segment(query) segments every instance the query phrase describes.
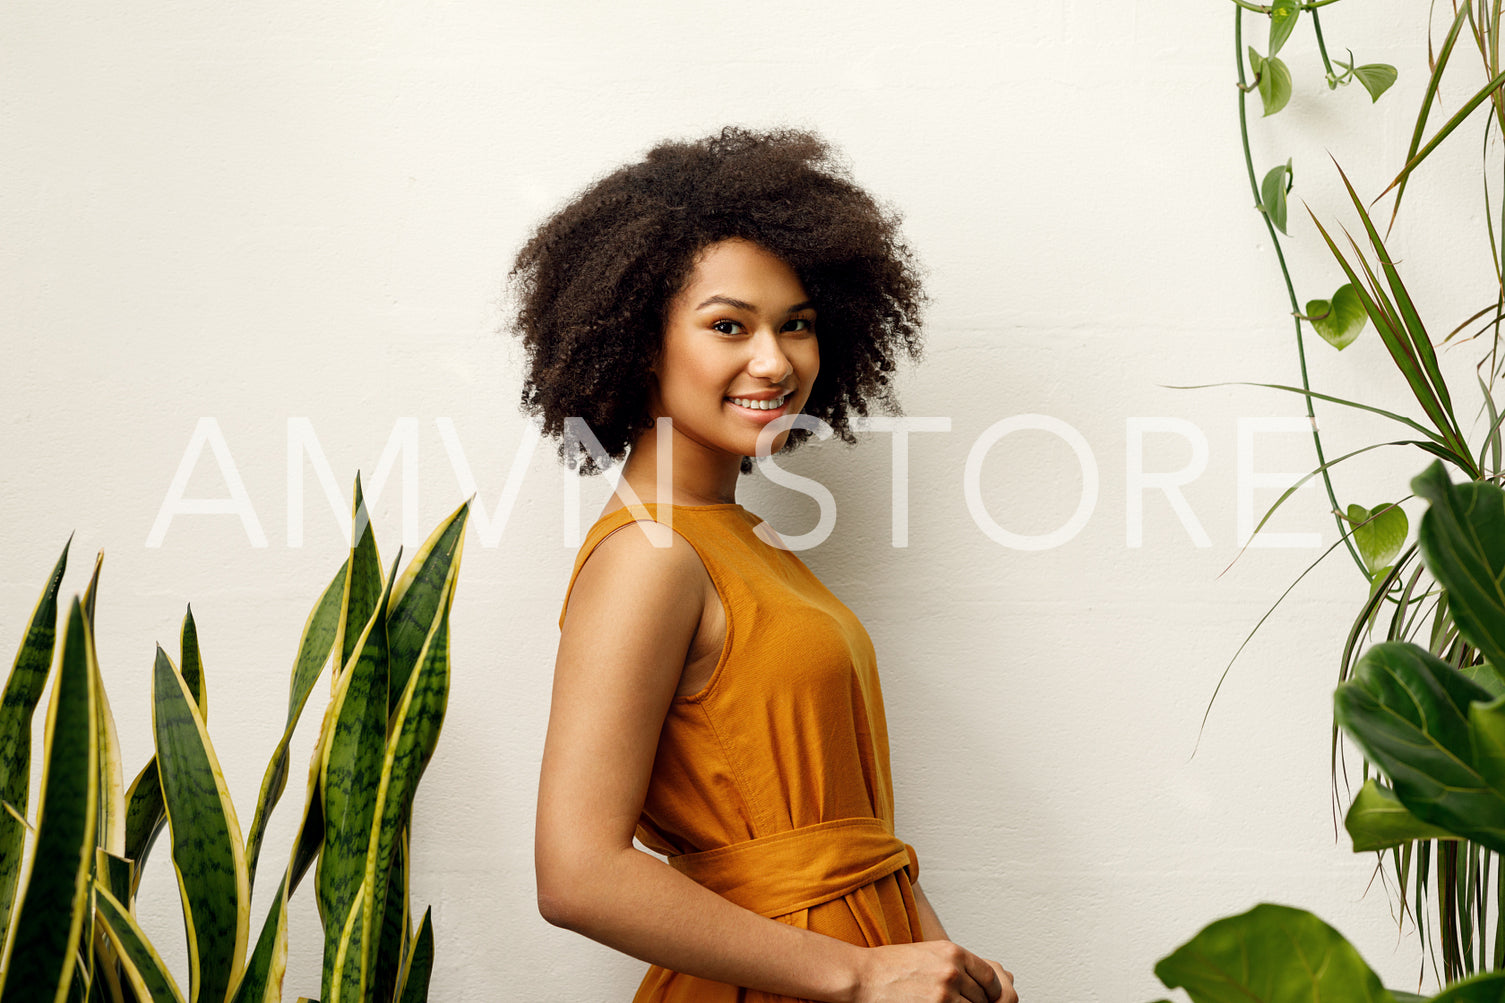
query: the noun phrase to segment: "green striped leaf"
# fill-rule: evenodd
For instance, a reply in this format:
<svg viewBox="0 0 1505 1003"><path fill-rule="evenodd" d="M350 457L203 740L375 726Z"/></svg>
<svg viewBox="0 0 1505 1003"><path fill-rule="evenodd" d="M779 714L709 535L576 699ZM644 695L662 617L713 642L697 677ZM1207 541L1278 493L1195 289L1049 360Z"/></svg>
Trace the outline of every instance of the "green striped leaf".
<svg viewBox="0 0 1505 1003"><path fill-rule="evenodd" d="M372 959L368 998L373 1003L392 1003L399 987L402 961L409 946L411 931L408 856L408 829L404 828L398 838L387 888L387 897L381 913L381 928L374 958Z"/></svg>
<svg viewBox="0 0 1505 1003"><path fill-rule="evenodd" d="M321 998L330 1003L342 973L335 962L351 905L362 886L386 740L388 696L388 665L386 635L383 618L375 613L384 608L397 568L395 560L379 602L372 605L373 614L359 638L358 654L338 678L322 746L320 784L323 801L324 835L316 871L317 899L326 937Z"/></svg>
<svg viewBox="0 0 1505 1003"><path fill-rule="evenodd" d="M250 895L240 827L225 786L223 775L192 694L164 651L159 646L154 668L153 719L157 758L172 844L172 856L180 887L190 957L190 998L193 1003L218 1003L226 998L229 988L240 976L248 936Z"/></svg>
<svg viewBox="0 0 1505 1003"><path fill-rule="evenodd" d="M467 500L433 531L412 559L400 580L394 585L386 609L390 672L391 677L389 713L393 712L411 674L419 663L421 650L438 619L441 598L448 587L452 603L453 586L449 584L451 569L460 563L469 504Z"/></svg>
<svg viewBox="0 0 1505 1003"><path fill-rule="evenodd" d="M265 771L251 828L248 835L246 852L249 878L253 889L261 845L271 813L284 791L290 770L290 744L310 692L331 652L339 626L346 574L349 564L348 558L326 588L306 619L292 676L287 717L284 732L273 752Z"/></svg>
<svg viewBox="0 0 1505 1003"><path fill-rule="evenodd" d="M379 939L384 920L380 910L388 900L388 885L400 837L409 825L414 794L425 764L424 751L433 747L442 724L449 688L448 635L448 613L459 564L451 564L438 605L439 615L422 650L420 669L410 677L391 722L391 734L386 744L376 799L375 823L371 831L363 882L366 888L362 943L367 951L361 970L369 972L371 944ZM361 992L366 994L364 977Z"/></svg>
<svg viewBox="0 0 1505 1003"><path fill-rule="evenodd" d="M362 996L360 985L361 919L366 890L363 886L356 892L348 913L339 929L339 935L333 950L332 970L339 974L331 980L329 989L324 992L322 999L328 1003L360 1003ZM326 965L330 964L328 954L330 949L326 946Z"/></svg>
<svg viewBox="0 0 1505 1003"><path fill-rule="evenodd" d="M50 671L54 653L58 615L57 596L66 563L71 536L54 566L36 604L0 701L0 800L15 808L16 815L0 811L0 932L9 929L25 847L26 828L23 822L29 806L30 765L32 738L31 723Z"/></svg>
<svg viewBox="0 0 1505 1003"><path fill-rule="evenodd" d="M123 972L138 1000L154 1003L184 1003L184 998L166 966L125 905L104 886L96 885L96 917L107 934L121 962Z"/></svg>
<svg viewBox="0 0 1505 1003"><path fill-rule="evenodd" d="M98 756L94 684L97 674L92 635L77 599L70 606L58 678L49 704L44 739L44 762L35 850L25 888L18 909L14 932L6 947L0 993L9 1003L58 1002L68 998L89 896L89 879L94 857L97 816Z"/></svg>
<svg viewBox="0 0 1505 1003"><path fill-rule="evenodd" d="M413 949L404 964L401 990L398 998L401 1003L426 1003L434 955L434 940L431 919L431 909L426 909L413 944Z"/></svg>
<svg viewBox="0 0 1505 1003"><path fill-rule="evenodd" d="M127 790L125 796L124 856L134 863L130 902L134 901L146 860L166 822L166 817L156 757L152 756ZM191 607L187 607L180 639L182 660L191 666L186 673L180 669L186 687L193 696L201 718L207 722L207 689Z"/></svg>
<svg viewBox="0 0 1505 1003"><path fill-rule="evenodd" d="M335 647L339 654L337 675L345 671L359 647L364 628L376 610L382 608L384 588L390 587L391 583L383 581L379 553L364 500L359 475L357 475L353 491L352 544L342 602L342 610Z"/></svg>
<svg viewBox="0 0 1505 1003"><path fill-rule="evenodd" d="M281 989L287 962L287 904L289 893L289 875L285 872L278 896L271 906L256 945L232 998L232 1003L281 1003Z"/></svg>

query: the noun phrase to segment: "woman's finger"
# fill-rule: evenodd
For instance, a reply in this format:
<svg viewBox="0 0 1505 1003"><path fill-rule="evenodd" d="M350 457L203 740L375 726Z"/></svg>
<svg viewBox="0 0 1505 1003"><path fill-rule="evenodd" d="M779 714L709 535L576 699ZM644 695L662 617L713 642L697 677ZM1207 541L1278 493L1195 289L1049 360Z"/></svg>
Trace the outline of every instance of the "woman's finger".
<svg viewBox="0 0 1505 1003"><path fill-rule="evenodd" d="M986 963L993 969L1000 984L1000 994L995 998L997 1003L1018 1003L1019 998L1013 984L1013 973L1005 969L999 964L993 960Z"/></svg>

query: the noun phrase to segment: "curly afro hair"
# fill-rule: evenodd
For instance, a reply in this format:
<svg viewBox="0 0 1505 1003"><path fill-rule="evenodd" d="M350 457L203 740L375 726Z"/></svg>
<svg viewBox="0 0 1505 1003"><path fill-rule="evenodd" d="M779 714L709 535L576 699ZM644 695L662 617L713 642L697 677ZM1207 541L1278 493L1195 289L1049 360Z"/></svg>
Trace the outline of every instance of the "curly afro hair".
<svg viewBox="0 0 1505 1003"><path fill-rule="evenodd" d="M913 255L901 239L898 216L854 184L827 144L814 133L791 130L756 132L730 127L702 140L660 143L640 162L624 166L589 186L539 226L519 253L510 275L519 306L515 327L526 349L528 368L521 401L525 412L541 417L545 434L561 439L560 454L587 474L600 468L590 454L568 455L567 418L583 418L608 455L619 460L639 433L654 426L648 410L649 388L670 302L688 280L700 250L725 239L741 238L762 246L791 266L815 304L820 320L821 372L803 412L827 422L841 439L852 443L851 416L868 414L872 403L897 412L889 380L898 354L917 359L921 345L919 319L926 300ZM796 428L788 438L791 448L810 434Z"/></svg>

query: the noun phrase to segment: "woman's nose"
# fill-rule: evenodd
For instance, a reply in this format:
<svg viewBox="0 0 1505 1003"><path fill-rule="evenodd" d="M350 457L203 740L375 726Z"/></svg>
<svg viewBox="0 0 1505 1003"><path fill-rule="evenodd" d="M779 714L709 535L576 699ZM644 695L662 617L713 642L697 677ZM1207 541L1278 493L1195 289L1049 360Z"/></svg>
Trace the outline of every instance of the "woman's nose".
<svg viewBox="0 0 1505 1003"><path fill-rule="evenodd" d="M769 331L761 331L752 340L753 354L748 366L748 372L755 377L777 383L781 382L791 374L793 368L776 335Z"/></svg>

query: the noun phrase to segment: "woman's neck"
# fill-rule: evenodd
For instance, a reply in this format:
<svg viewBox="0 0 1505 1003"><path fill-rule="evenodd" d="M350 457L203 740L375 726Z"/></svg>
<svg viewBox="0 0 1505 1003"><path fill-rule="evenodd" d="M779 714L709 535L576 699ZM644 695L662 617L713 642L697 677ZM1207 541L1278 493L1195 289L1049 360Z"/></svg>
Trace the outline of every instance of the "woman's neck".
<svg viewBox="0 0 1505 1003"><path fill-rule="evenodd" d="M656 429L648 429L634 440L623 471L622 480L643 501L687 505L733 503L741 467L741 457L710 449L675 431L670 431L662 437Z"/></svg>

